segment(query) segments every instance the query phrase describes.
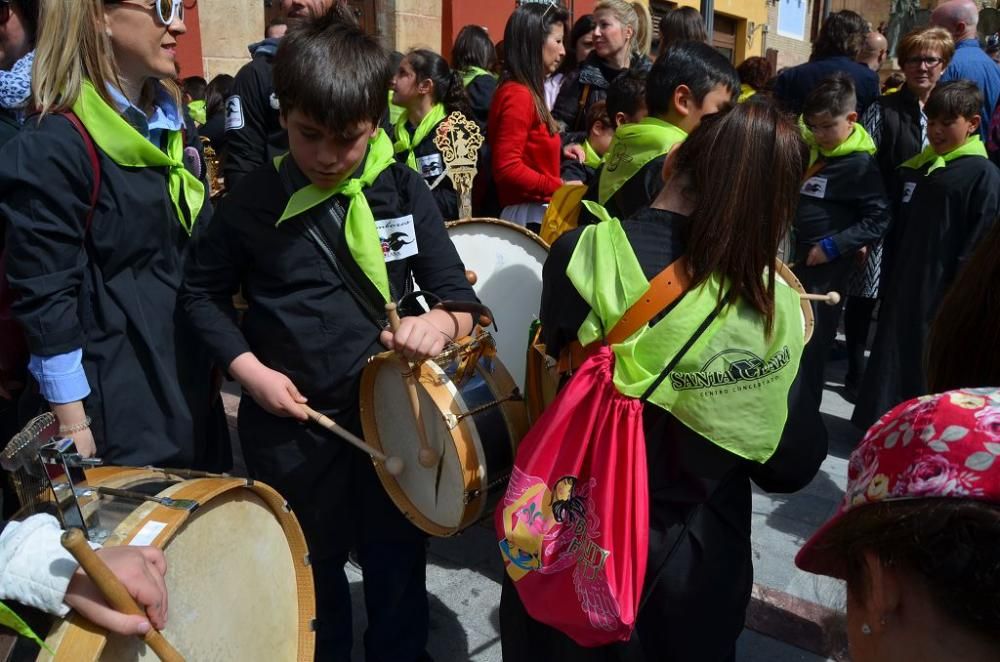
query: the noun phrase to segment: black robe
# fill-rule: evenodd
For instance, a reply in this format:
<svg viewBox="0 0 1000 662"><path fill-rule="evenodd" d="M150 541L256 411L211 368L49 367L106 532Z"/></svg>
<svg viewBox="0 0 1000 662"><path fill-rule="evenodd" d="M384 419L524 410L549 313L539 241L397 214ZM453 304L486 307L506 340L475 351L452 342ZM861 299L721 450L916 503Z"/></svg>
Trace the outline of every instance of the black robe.
<svg viewBox="0 0 1000 662"><path fill-rule="evenodd" d="M926 393L925 342L936 313L952 281L1000 213L1000 170L984 157L961 157L925 176L928 166L918 170L903 168L899 170L900 189L895 192L894 202L895 214L886 239L886 261L883 266L882 283L883 301L872 351L852 420L859 427L866 428L897 404Z"/></svg>
<svg viewBox="0 0 1000 662"><path fill-rule="evenodd" d="M630 218L651 205L664 186L663 172L666 155L661 155L647 163L621 186L608 200L604 206L611 217L622 220ZM604 165L598 168L583 199L595 202L599 202L600 181ZM584 207L581 211L579 226L592 224L600 221Z"/></svg>
<svg viewBox="0 0 1000 662"><path fill-rule="evenodd" d="M560 632L533 620L526 612L510 579L505 580L500 610L503 657L508 662L543 660L602 662L639 661L645 662L684 661L715 662L733 658L736 640L742 630L753 579L750 539L751 525L751 479L766 491L791 492L802 488L813 478L826 454L826 444L813 436L793 438L786 432L773 456L764 464L748 462L697 435L664 410L649 404L644 411L650 506L649 554L641 610L630 642L597 648L582 648ZM573 339L590 309L566 276L566 268L581 231L575 229L555 242L544 267L541 316L547 348L556 353ZM648 208L622 225L648 280L657 274L685 251L688 219L663 211Z"/></svg>
<svg viewBox="0 0 1000 662"><path fill-rule="evenodd" d="M444 220L448 221L459 219L459 198L451 179L445 173L446 165L441 151L437 146L434 141L439 124L413 149L420 174L429 187L434 186L431 190L433 197ZM406 152L396 154L397 160L401 163L406 163ZM408 122L406 127L412 137L415 132L416 128Z"/></svg>
<svg viewBox="0 0 1000 662"><path fill-rule="evenodd" d="M190 239L180 223L168 193L166 168L122 168L98 150L102 175L98 201L89 233L84 231L93 183L93 172L83 140L64 117L49 115L39 122L32 117L0 155L0 215L7 224L8 278L19 297L12 311L25 329L32 354L47 357L83 348L83 366L92 392L84 402L100 457L110 464L137 466L152 465L225 470L232 464L223 407L212 379L212 361L207 349L199 342L176 304ZM208 227L212 212L207 195L195 228L195 239Z"/></svg>

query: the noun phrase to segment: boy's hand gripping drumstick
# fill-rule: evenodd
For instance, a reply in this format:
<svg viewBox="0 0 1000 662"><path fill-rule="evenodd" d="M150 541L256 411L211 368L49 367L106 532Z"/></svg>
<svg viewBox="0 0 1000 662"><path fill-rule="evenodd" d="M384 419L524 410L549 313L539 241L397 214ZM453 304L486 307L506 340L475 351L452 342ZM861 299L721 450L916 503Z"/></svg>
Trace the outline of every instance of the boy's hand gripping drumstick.
<svg viewBox="0 0 1000 662"><path fill-rule="evenodd" d="M301 407L312 421L340 437L383 464L390 475L397 476L401 474L405 467L402 459L398 457L385 455L350 432L325 415L302 403Z"/></svg>
<svg viewBox="0 0 1000 662"><path fill-rule="evenodd" d="M81 529L73 528L63 533L61 540L62 544L74 557L100 591L110 606L120 612L133 615L146 616L124 586L89 545ZM184 662L184 657L168 643L161 633L153 627L143 637L144 642L150 647L163 662Z"/></svg>
<svg viewBox="0 0 1000 662"><path fill-rule="evenodd" d="M438 463L439 453L430 447L420 413L420 406L417 380L419 373L419 363L407 363L410 369L409 373L404 374L404 381L408 394L411 409L415 422L421 447L418 456L418 460L421 465L427 468L433 467ZM386 303L385 309L389 320L391 331L395 334L399 329L401 322L395 302Z"/></svg>

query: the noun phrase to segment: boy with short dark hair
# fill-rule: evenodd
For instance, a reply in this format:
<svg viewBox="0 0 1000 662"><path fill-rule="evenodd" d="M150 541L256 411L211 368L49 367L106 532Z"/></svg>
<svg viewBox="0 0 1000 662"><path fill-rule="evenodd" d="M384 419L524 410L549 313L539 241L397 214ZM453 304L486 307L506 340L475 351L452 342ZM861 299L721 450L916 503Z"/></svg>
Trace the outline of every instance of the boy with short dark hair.
<svg viewBox="0 0 1000 662"><path fill-rule="evenodd" d="M925 105L929 146L900 167L900 188L893 192L894 220L886 238L881 291L882 299L876 335L853 421L858 426L867 426L898 403L926 393L925 345L931 324L952 281L1000 214L1000 170L989 160L980 136L982 93L971 81L957 81L937 85ZM969 338L969 342L984 342L982 338Z"/></svg>
<svg viewBox="0 0 1000 662"><path fill-rule="evenodd" d="M447 341L471 332L471 315L437 310L404 318L395 334L385 329L384 306L411 288L412 277L445 300L476 301L429 189L417 173L395 161L391 140L377 127L387 108L386 90L392 75L388 53L339 8L329 14L295 29L284 38L274 61L275 83L291 151L243 179L225 200L189 262L181 298L190 320L223 366L243 387L238 431L250 475L275 487L289 502L305 531L316 588L318 660L349 660L352 645L351 600L344 568L349 550L356 549L363 567L368 624L365 643L368 660L418 660L424 656L429 618L425 581L425 537L393 505L377 478L369 457L323 430L305 424L304 402L360 436L358 382L368 359L388 347L415 361L439 354ZM241 328L235 324L231 296L241 284L249 306ZM400 233L401 242L385 242L387 232ZM399 415L409 415L405 402Z"/></svg>
<svg viewBox="0 0 1000 662"><path fill-rule="evenodd" d="M646 105L646 86L647 74L637 71L632 71L627 74L619 77L609 86L608 93L606 98L607 112L611 123L611 127L615 130L623 124L639 122L649 114Z"/></svg>
<svg viewBox="0 0 1000 662"><path fill-rule="evenodd" d="M591 106L587 114L586 122L587 138L580 147L583 154L583 161L579 160L575 155L567 157L565 153L561 166L561 177L565 182L577 181L589 185L596 175L611 142L615 130L609 115L606 101L599 101Z"/></svg>
<svg viewBox="0 0 1000 662"><path fill-rule="evenodd" d="M810 148L810 167L800 190L800 203L793 228L795 240L795 274L808 292L816 294L844 291L856 263L857 252L882 237L890 222L889 204L874 154L876 150L874 142L857 120L855 87L852 79L845 75L836 75L821 82L806 99L803 109L804 137ZM800 368L802 400L796 406L810 414L806 418L814 429L800 431L804 434L825 436L826 432L819 413L823 390L825 364L834 341L843 306L842 302L835 305L814 305L815 326L811 341L805 348Z"/></svg>
<svg viewBox="0 0 1000 662"><path fill-rule="evenodd" d="M663 166L668 152L699 125L703 117L723 110L734 103L740 88L739 80L733 65L714 48L699 42L684 42L670 49L655 62L647 77L645 97L648 115L636 123L623 125L617 129L597 182L590 187L586 199L600 202L613 218L628 218L649 205L663 187ZM597 221L585 210L581 216L581 224Z"/></svg>

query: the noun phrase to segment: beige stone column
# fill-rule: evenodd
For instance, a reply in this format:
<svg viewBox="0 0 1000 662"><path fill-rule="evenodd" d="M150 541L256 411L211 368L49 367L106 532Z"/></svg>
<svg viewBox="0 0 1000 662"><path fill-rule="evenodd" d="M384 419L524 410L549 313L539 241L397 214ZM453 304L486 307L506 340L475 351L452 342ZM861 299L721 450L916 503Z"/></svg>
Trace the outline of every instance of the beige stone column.
<svg viewBox="0 0 1000 662"><path fill-rule="evenodd" d="M395 39L392 45L395 49L405 53L409 49L417 47L426 47L439 52L442 44L442 0L395 0L394 23L394 31Z"/></svg>
<svg viewBox="0 0 1000 662"><path fill-rule="evenodd" d="M216 75L222 73L235 74L250 58L247 45L263 39L265 25L263 1L258 0L199 0L198 4L205 78L209 80Z"/></svg>

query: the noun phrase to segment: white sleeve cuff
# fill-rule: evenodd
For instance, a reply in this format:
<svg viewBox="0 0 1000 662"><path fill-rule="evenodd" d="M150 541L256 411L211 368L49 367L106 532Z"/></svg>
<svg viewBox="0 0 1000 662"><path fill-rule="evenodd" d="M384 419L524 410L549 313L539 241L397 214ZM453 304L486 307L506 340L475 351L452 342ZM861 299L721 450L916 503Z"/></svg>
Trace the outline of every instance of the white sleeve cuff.
<svg viewBox="0 0 1000 662"><path fill-rule="evenodd" d="M20 522L15 521L9 522L0 535L0 599L14 601L62 617L70 610L63 601L68 585L78 565L70 553L63 548L60 540L62 531L57 520L52 515L38 514Z"/></svg>

